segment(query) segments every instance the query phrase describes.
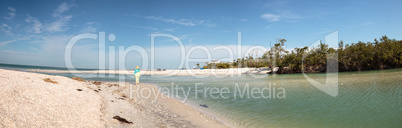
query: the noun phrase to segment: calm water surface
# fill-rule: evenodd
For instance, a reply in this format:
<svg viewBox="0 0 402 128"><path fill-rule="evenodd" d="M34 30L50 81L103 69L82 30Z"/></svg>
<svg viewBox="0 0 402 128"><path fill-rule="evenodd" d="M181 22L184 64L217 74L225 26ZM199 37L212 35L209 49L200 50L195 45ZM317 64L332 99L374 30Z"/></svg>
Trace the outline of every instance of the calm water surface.
<svg viewBox="0 0 402 128"><path fill-rule="evenodd" d="M171 82L182 87L194 88L196 83L205 83L201 86L222 88L227 87L232 92L227 96L232 96L231 98L211 98L219 96L219 94L203 97L204 90L200 91L191 91L187 102L195 104L207 104L209 108L202 109L215 113L218 117L222 117L236 126L247 127L402 127L402 69L391 70L341 73L339 75L339 96L333 97L319 90L305 80L304 76L299 74L268 76L264 78L253 78L245 74L240 78L236 77L232 78L215 78L195 79L191 77L183 77L158 79L157 85L166 87L171 86ZM271 83L271 89L279 92L278 88L284 88L286 93L286 98L238 98L232 97L236 91L236 82L243 90L247 82L250 87L269 87L269 83ZM308 75L318 81L325 81L325 74L310 74ZM275 89L272 86L275 82ZM183 98L183 93L179 93ZM195 97L195 93L199 94Z"/></svg>

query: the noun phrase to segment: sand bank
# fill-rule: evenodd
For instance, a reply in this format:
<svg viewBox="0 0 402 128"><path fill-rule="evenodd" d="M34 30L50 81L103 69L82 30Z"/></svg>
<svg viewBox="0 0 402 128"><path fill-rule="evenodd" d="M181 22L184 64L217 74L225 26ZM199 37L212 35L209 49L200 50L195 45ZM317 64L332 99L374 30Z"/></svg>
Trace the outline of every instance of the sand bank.
<svg viewBox="0 0 402 128"><path fill-rule="evenodd" d="M87 81L84 82L75 80L65 77L15 71L0 69L0 127L229 127L212 117L174 99L162 97L164 95L156 95L161 98L154 98L155 94L150 97L144 97L133 94L133 99L129 99L129 84L125 82L126 86L121 86L116 83L95 83ZM155 86L144 84L135 87L145 88L157 90L156 93L161 94Z"/></svg>
<svg viewBox="0 0 402 128"><path fill-rule="evenodd" d="M232 68L230 69L202 69L204 70L197 69L177 70L167 70L163 71L151 70L141 70L141 75L162 75L177 76L181 76L202 75L230 75L251 74L266 74L272 71L270 69L262 68ZM112 74L133 74L135 70L94 70L78 71L60 70L56 70L36 69L28 69L28 71L36 72L51 73L92 73L97 74L95 73ZM279 70L275 67L275 71Z"/></svg>

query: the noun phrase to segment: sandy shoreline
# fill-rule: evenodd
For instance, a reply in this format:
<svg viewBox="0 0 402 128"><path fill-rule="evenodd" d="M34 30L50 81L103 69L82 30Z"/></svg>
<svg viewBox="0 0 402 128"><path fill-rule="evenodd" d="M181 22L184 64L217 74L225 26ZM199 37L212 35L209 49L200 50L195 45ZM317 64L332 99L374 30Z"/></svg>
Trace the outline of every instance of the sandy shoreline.
<svg viewBox="0 0 402 128"><path fill-rule="evenodd" d="M204 70L196 69L175 70L155 71L157 70L141 70L141 75L155 75L174 76L189 76L198 75L196 76L205 75L231 75L252 74L266 74L270 72L271 72L271 70L266 68L232 68L228 69L202 69ZM84 73L88 73L99 74L97 73L104 74L134 74L134 70L75 70L77 71L71 70L58 70L38 69L29 69L27 70L32 72L53 73L77 73L75 74ZM274 71L278 71L278 68L275 68Z"/></svg>
<svg viewBox="0 0 402 128"><path fill-rule="evenodd" d="M84 82L71 79L66 77L32 73L0 69L0 100L0 127L229 127L207 114L200 111L193 107L183 103L176 99L168 98L160 93L155 85L141 84L132 88L155 90L155 95L151 95L147 98L133 94L133 99L129 99L129 83L124 86L120 86L116 83L107 82L95 83L86 81Z"/></svg>

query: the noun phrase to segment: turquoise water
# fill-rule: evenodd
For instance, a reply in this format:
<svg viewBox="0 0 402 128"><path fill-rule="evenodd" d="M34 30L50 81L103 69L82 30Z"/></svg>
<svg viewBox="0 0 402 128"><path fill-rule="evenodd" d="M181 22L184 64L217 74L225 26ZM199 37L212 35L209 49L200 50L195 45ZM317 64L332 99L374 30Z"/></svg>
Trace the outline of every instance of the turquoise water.
<svg viewBox="0 0 402 128"><path fill-rule="evenodd" d="M237 127L341 127L402 127L402 69L391 69L393 70L350 72L345 72L339 73L339 96L333 97L319 90L312 85L300 74L278 75L274 76L270 75L266 75L261 78L255 78L245 75L221 78L209 77L200 79L189 76L156 77L146 76L142 76L140 81L154 84L166 89L161 91L171 94L178 94L170 96L183 101L188 90L188 96L185 102L194 105L203 110L209 112L223 120ZM248 85L249 89L256 88L258 89L270 87L270 90L264 90L265 98L240 97L239 89L242 91ZM119 77L96 77L96 74L84 74L87 76L94 76L89 80L117 81ZM312 78L320 82L325 81L325 74L307 74ZM226 88L228 92L221 95L217 93L210 93L212 88L221 89ZM133 80L132 76L124 77L131 83ZM74 76L71 74L55 74L70 77ZM208 108L198 106L198 104L206 104ZM194 84L199 83L196 91ZM185 93L179 90L184 89Z"/></svg>
<svg viewBox="0 0 402 128"><path fill-rule="evenodd" d="M276 88L284 87L286 94L286 98L234 98L233 91L227 96L233 96L227 99L221 98L211 98L219 95L207 95L206 98L202 97L204 91L191 91L188 101L194 104L207 104L209 108L203 108L203 110L211 111L219 117L223 117L227 122L231 122L234 126L247 127L402 127L402 69L392 70L343 73L339 73L339 96L333 97L319 90L306 81L304 77L300 74L269 76L262 78L253 78L245 74L240 78L226 78L220 79L216 78L200 79L194 79L190 77L182 77L179 79L167 78L167 81L174 81L174 84L187 88L194 88L194 83L202 83L207 87L226 87L230 90L236 90L235 82L244 87L245 83L248 83L250 87L268 87L270 82L272 90L272 83L276 83ZM326 75L322 74L308 74L318 81L324 81ZM161 86L172 86L162 80L155 83ZM193 95L198 92L197 98ZM182 97L184 93L179 93Z"/></svg>

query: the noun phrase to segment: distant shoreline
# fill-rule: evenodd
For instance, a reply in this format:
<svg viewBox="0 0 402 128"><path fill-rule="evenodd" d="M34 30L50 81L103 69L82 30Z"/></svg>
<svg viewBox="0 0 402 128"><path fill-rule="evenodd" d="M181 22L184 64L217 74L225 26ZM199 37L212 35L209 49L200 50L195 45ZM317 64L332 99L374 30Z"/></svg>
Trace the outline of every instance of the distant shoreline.
<svg viewBox="0 0 402 128"><path fill-rule="evenodd" d="M234 69L207 69L199 70L201 69L187 70L168 70L164 71L150 70L141 70L141 75L157 75L178 76L185 76L198 75L196 76L205 75L231 75L252 74L266 74L270 71L266 70L262 70L260 71L253 68L241 68L237 69L233 68ZM37 69L28 69L27 71L35 72L50 73L89 73L96 74L100 73L107 74L134 74L134 70L98 70L84 71L76 70L78 71L62 70L57 70Z"/></svg>
<svg viewBox="0 0 402 128"><path fill-rule="evenodd" d="M269 70L260 70L257 68L242 68L240 69L234 68L230 69L205 69L201 70L197 69L193 70L168 70L164 71L150 70L141 70L141 75L151 75L172 76L199 76L220 75L235 75L250 74L257 75L272 74ZM31 72L50 73L63 73L84 74L118 74L127 75L134 74L134 70L83 70L71 71L67 70L37 69L28 69L26 70ZM367 71L380 71L385 70L400 69L402 68L389 68L391 69L371 70L360 70L364 72ZM286 74L303 74L301 73L283 73L275 72L274 74L279 74L277 75ZM328 73L326 72L303 72L308 74L313 73ZM359 71L338 71L338 73L345 72L361 72ZM335 73L333 72L327 72L330 73Z"/></svg>

